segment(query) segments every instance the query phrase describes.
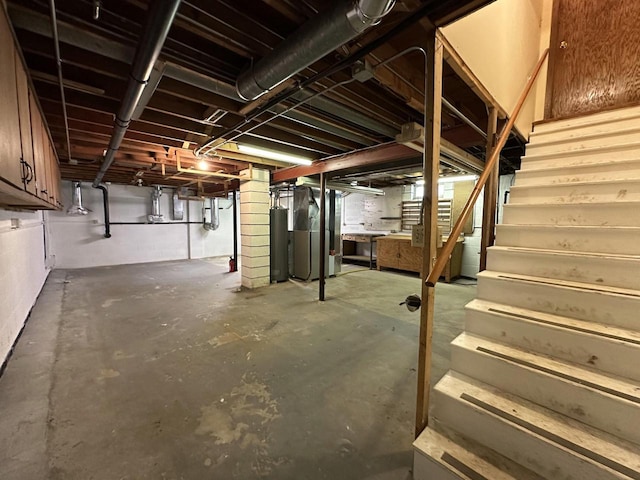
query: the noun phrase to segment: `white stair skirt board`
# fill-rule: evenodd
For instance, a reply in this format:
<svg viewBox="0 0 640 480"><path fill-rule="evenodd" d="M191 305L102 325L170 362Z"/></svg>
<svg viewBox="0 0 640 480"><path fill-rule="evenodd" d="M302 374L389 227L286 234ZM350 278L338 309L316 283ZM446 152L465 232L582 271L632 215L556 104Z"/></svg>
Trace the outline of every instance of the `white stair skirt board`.
<svg viewBox="0 0 640 480"><path fill-rule="evenodd" d="M483 271L478 274L477 298L489 301L562 316L566 316L580 320L596 322L632 330L638 329L638 317L640 310L640 291L609 287L509 273Z"/></svg>
<svg viewBox="0 0 640 480"><path fill-rule="evenodd" d="M613 202L609 203L583 203L561 204L509 204L504 206L503 213L503 223L507 224L528 225L555 225L604 226L619 226L640 227L640 202Z"/></svg>
<svg viewBox="0 0 640 480"><path fill-rule="evenodd" d="M536 134L580 128L594 125L611 123L615 126L615 122L624 119L640 116L640 106L631 106L625 108L595 113L579 117L564 119L548 122L540 123L534 126L534 131Z"/></svg>
<svg viewBox="0 0 640 480"><path fill-rule="evenodd" d="M537 169L546 168L562 165L567 166L575 166L588 165L605 161L614 161L619 162L640 159L640 142L633 143L616 145L617 146L600 146L576 150L571 152L540 154L528 154L522 158L521 165L521 170Z"/></svg>
<svg viewBox="0 0 640 480"><path fill-rule="evenodd" d="M618 180L630 180L634 179L640 182L640 160L627 160L629 161L613 162L610 161L578 166L567 166L559 165L554 167L538 169L532 169L518 172L515 181L515 186L569 185L575 182L588 182Z"/></svg>
<svg viewBox="0 0 640 480"><path fill-rule="evenodd" d="M640 255L640 227L601 227L579 226L531 225L517 225L501 224L496 226L496 245L564 251L619 254L626 255Z"/></svg>
<svg viewBox="0 0 640 480"><path fill-rule="evenodd" d="M435 387L432 415L437 421L548 479L603 480L640 480L640 454L638 446L514 396L455 372L449 372Z"/></svg>
<svg viewBox="0 0 640 480"><path fill-rule="evenodd" d="M545 480L539 476L490 450L451 431L444 433L437 431L432 427L428 427L414 442L414 463L413 480Z"/></svg>
<svg viewBox="0 0 640 480"><path fill-rule="evenodd" d="M637 384L640 380L640 370L637 359L640 358L640 332L633 330L541 312L483 300L476 299L465 306L465 331L469 333L489 339L534 353L538 353L562 360L594 370L634 380Z"/></svg>
<svg viewBox="0 0 640 480"><path fill-rule="evenodd" d="M464 332L452 342L451 369L482 382L609 433L636 443L640 443L640 430L635 423L628 420L640 417L640 393L637 389L637 382L607 376L596 371L503 344Z"/></svg>
<svg viewBox="0 0 640 480"><path fill-rule="evenodd" d="M487 269L491 271L520 274L551 279L565 280L590 284L640 290L640 256L593 253L568 252L505 246L495 246L489 248L487 254Z"/></svg>
<svg viewBox="0 0 640 480"><path fill-rule="evenodd" d="M593 133L580 132L580 134L571 136L567 135L551 139L547 137L534 137L526 147L526 151L528 155L547 154L559 154L596 147L615 146L622 144L634 143L640 141L640 119L634 122L634 124L625 128L620 128L613 131L608 130L603 132Z"/></svg>
<svg viewBox="0 0 640 480"><path fill-rule="evenodd" d="M616 120L571 127L563 129L557 129L545 132L535 131L530 134L529 141L529 145L544 144L559 141L578 141L582 138L600 134L611 134L612 130L617 131L626 130L640 126L640 111L637 111L634 115Z"/></svg>
<svg viewBox="0 0 640 480"><path fill-rule="evenodd" d="M631 201L640 201L640 181L633 179L625 179L623 180L612 180L596 182L576 182L569 184L561 185L511 186L510 191L509 204L550 204L595 203Z"/></svg>

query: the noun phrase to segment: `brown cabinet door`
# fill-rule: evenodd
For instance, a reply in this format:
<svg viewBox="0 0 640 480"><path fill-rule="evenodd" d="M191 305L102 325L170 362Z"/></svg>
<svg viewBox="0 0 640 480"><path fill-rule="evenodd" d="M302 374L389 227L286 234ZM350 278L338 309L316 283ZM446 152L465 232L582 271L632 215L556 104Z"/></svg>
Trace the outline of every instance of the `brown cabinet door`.
<svg viewBox="0 0 640 480"><path fill-rule="evenodd" d="M636 0L600 0L596 1L574 0L555 0L553 14L545 118L555 118L568 117L640 102L640 77L638 67L640 55L640 28L637 23L640 16L640 2Z"/></svg>
<svg viewBox="0 0 640 480"><path fill-rule="evenodd" d="M398 268L402 270L417 272L421 272L422 268L423 255L421 247L415 247L411 246L411 241L409 239L399 243L399 251Z"/></svg>
<svg viewBox="0 0 640 480"><path fill-rule="evenodd" d="M62 205L62 200L60 192L60 180L61 182L59 165L54 150L53 152L53 174L52 178L53 188L54 202L56 206L61 207Z"/></svg>
<svg viewBox="0 0 640 480"><path fill-rule="evenodd" d="M43 124L42 133L42 140L44 148L45 177L46 192L44 197L47 202L52 203L54 198L53 191L53 171L52 164L53 160L52 155L52 150L50 146L48 135L46 129Z"/></svg>
<svg viewBox="0 0 640 480"><path fill-rule="evenodd" d="M382 267L393 268L398 268L398 261L399 253L397 240L382 238L378 238L376 244L377 242L376 260L378 268Z"/></svg>
<svg viewBox="0 0 640 480"><path fill-rule="evenodd" d="M50 168L51 172L50 185L51 190L50 193L50 201L54 206L58 206L59 196L59 169L58 162L54 147L49 143L50 147Z"/></svg>
<svg viewBox="0 0 640 480"><path fill-rule="evenodd" d="M33 146L37 192L38 197L47 200L46 189L46 172L44 148L42 131L43 129L42 119L36 102L32 95L30 96L31 118L31 122Z"/></svg>
<svg viewBox="0 0 640 480"><path fill-rule="evenodd" d="M21 157L21 150L20 129L18 119L18 108L15 65L15 51L13 38L4 9L0 7L0 103L1 107L0 118L0 177L6 181L21 189L23 188Z"/></svg>
<svg viewBox="0 0 640 480"><path fill-rule="evenodd" d="M15 62L18 100L19 123L21 138L22 163L23 172L24 186L25 190L37 196L37 183L35 177L35 165L34 161L30 113L30 95L27 76L17 51L15 54Z"/></svg>

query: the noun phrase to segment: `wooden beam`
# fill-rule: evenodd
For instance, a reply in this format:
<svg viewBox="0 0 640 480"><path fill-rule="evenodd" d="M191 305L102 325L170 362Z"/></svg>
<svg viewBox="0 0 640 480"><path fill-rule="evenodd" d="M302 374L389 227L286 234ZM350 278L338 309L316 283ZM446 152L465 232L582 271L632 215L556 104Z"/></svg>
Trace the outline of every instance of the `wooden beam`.
<svg viewBox="0 0 640 480"><path fill-rule="evenodd" d="M493 96L484 86L473 72L468 66L442 33L438 28L436 35L439 41L444 47L444 59L447 63L456 73L476 94L485 104L492 106L497 109L499 118L506 118L507 112L501 107Z"/></svg>
<svg viewBox="0 0 640 480"><path fill-rule="evenodd" d="M425 156L423 168L424 188L423 208L424 216L423 221L424 227L423 262L421 275L422 285L422 305L420 311L420 322L417 379L417 391L415 433L416 438L428 426L428 420L431 380L432 346L435 288L426 285L426 280L435 260L437 249L438 185L440 150L442 83L443 57L443 47L433 31L427 42L427 53L432 62L427 70L426 88L425 135Z"/></svg>
<svg viewBox="0 0 640 480"><path fill-rule="evenodd" d="M322 173L336 172L350 168L371 165L393 161L403 160L416 157L416 152L405 145L395 144L387 144L347 154L336 158L332 158L327 160L314 162L311 166L299 166L291 167L275 171L273 175L273 183L290 180L298 177L305 176L316 175Z"/></svg>
<svg viewBox="0 0 640 480"><path fill-rule="evenodd" d="M486 270L487 252L487 248L493 245L495 241L495 231L497 200L499 181L499 160L495 165L484 188L482 229L480 263L480 271ZM491 107L489 111L489 117L487 129L486 158L490 158L495 147L497 127L497 112L495 108Z"/></svg>

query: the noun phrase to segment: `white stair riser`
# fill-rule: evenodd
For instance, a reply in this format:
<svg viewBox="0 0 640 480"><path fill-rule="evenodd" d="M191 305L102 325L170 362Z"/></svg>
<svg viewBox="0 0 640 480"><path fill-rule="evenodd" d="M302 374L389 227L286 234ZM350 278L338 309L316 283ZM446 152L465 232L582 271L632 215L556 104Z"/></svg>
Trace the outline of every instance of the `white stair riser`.
<svg viewBox="0 0 640 480"><path fill-rule="evenodd" d="M534 170L525 170L517 172L514 186L521 186L556 185L569 185L575 182L590 182L614 180L625 180L636 179L640 181L640 161L630 161L626 162L620 162L618 166L614 166L609 163L603 163L579 166L569 167Z"/></svg>
<svg viewBox="0 0 640 480"><path fill-rule="evenodd" d="M451 369L510 393L589 425L634 442L640 442L640 432L629 418L637 418L640 413L640 404L581 385L552 374L517 364L490 354L462 347L454 342L452 346L451 361Z"/></svg>
<svg viewBox="0 0 640 480"><path fill-rule="evenodd" d="M633 106L627 108L612 110L579 117L542 123L534 126L534 131L538 134L544 132L550 132L568 129L576 129L587 126L604 123L614 123L620 120L640 116L640 107Z"/></svg>
<svg viewBox="0 0 640 480"><path fill-rule="evenodd" d="M541 132L535 131L530 134L529 145L545 144L551 142L575 142L586 136L592 136L602 134L609 134L613 131L617 131L640 127L640 115L634 117L624 118L609 122L590 124L577 127L562 129L558 129L545 132Z"/></svg>
<svg viewBox="0 0 640 480"><path fill-rule="evenodd" d="M569 253L564 254L541 251L528 251L500 248L489 248L487 254L487 270L508 273L512 273L592 284L640 290L640 259L635 260L626 258L580 255Z"/></svg>
<svg viewBox="0 0 640 480"><path fill-rule="evenodd" d="M567 226L571 225L586 226L625 226L640 227L640 205L636 202L618 202L614 204L609 203L601 204L550 204L544 205L538 204L528 205L520 204L504 205L503 223L518 225L562 225Z"/></svg>
<svg viewBox="0 0 640 480"><path fill-rule="evenodd" d="M434 396L433 415L436 419L468 437L490 448L546 478L550 479L621 480L621 476L611 471L568 452L560 446L538 436L523 428L494 415L467 401L457 397L452 397L442 392L436 387Z"/></svg>
<svg viewBox="0 0 640 480"><path fill-rule="evenodd" d="M458 475L447 468L441 463L430 457L419 452L414 452L413 473L413 480L432 480L436 479L441 480L465 480L465 478Z"/></svg>
<svg viewBox="0 0 640 480"><path fill-rule="evenodd" d="M629 343L608 337L582 332L545 323L511 317L497 313L467 309L465 319L465 329L470 333L530 351L539 353L625 378L640 380L640 372L636 365L640 354L640 345Z"/></svg>
<svg viewBox="0 0 640 480"><path fill-rule="evenodd" d="M549 283L526 282L512 278L501 278L483 277L481 273L478 277L477 297L484 300L547 313L611 325L633 330L638 330L637 316L640 311L640 297L634 296L606 294L593 290L562 287Z"/></svg>
<svg viewBox="0 0 640 480"><path fill-rule="evenodd" d="M572 153L533 155L527 155L521 159L521 170L540 169L558 167L562 166L569 167L595 164L605 162L620 162L636 160L640 159L640 143L631 146L621 145L616 148L611 147L579 151Z"/></svg>
<svg viewBox="0 0 640 480"><path fill-rule="evenodd" d="M561 226L517 226L501 224L497 226L496 245L569 251L634 255L640 255L640 229L624 228L616 228Z"/></svg>
<svg viewBox="0 0 640 480"><path fill-rule="evenodd" d="M625 131L610 131L605 134L594 135L587 137L568 138L566 141L534 142L526 146L526 155L553 154L562 154L595 147L615 146L629 143L640 142L640 131L636 129Z"/></svg>
<svg viewBox="0 0 640 480"><path fill-rule="evenodd" d="M616 181L614 182L598 183L575 185L521 186L513 186L510 190L509 204L547 204L551 203L562 204L615 202L632 201L640 201L640 182Z"/></svg>

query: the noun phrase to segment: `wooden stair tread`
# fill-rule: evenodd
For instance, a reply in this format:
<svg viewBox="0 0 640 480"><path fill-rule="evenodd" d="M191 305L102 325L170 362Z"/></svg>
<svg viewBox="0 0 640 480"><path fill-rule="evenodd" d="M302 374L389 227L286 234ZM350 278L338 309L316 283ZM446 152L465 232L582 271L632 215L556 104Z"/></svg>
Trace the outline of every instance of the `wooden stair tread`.
<svg viewBox="0 0 640 480"><path fill-rule="evenodd" d="M587 291L591 291L609 295L619 295L636 298L640 298L640 291L631 289L627 289L615 287L556 279L552 279L544 277L539 277L514 273L506 273L486 270L478 274L478 278L503 278L518 281L549 285L565 288L569 288Z"/></svg>
<svg viewBox="0 0 640 480"><path fill-rule="evenodd" d="M491 417L496 421L508 423L526 435L534 435L545 442L587 461L609 468L622 474L621 478L640 478L640 446L631 443L535 404L516 396L499 390L488 385L456 372L449 372L435 387L437 391Z"/></svg>
<svg viewBox="0 0 640 480"><path fill-rule="evenodd" d="M464 308L468 309L488 312L500 315L511 316L520 320L530 322L537 322L557 328L570 329L581 333L609 338L618 341L636 345L640 348L640 331L631 330L612 325L603 324L597 322L580 320L573 318L542 312L532 310L476 298L467 304Z"/></svg>

